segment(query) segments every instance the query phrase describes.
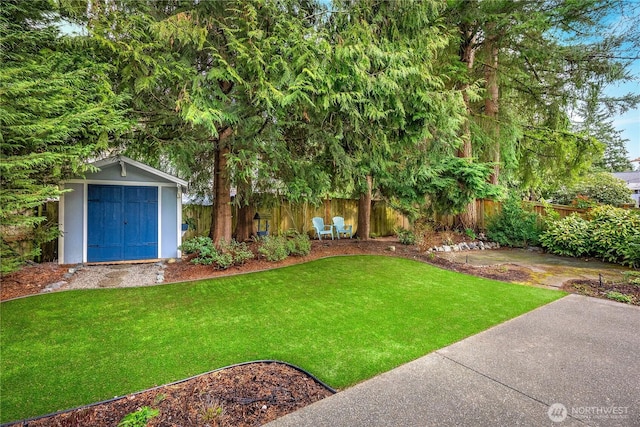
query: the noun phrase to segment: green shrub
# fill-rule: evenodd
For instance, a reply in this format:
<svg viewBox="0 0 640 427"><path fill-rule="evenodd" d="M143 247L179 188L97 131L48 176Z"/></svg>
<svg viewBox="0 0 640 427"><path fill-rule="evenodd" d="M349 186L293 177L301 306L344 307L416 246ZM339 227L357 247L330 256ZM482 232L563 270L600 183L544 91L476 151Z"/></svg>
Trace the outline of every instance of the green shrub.
<svg viewBox="0 0 640 427"><path fill-rule="evenodd" d="M622 264L627 265L631 267L636 268L640 267L640 235L635 235L629 239L628 246L625 248L621 248L621 252L623 257ZM636 279L639 281L640 285L640 279Z"/></svg>
<svg viewBox="0 0 640 427"><path fill-rule="evenodd" d="M474 230L470 228L466 228L464 231L465 236L472 241L477 239L477 236Z"/></svg>
<svg viewBox="0 0 640 427"><path fill-rule="evenodd" d="M576 256L590 255L611 262L619 263L623 265L636 266L640 265L640 215L632 211L605 205L601 205L589 212L587 219L583 219L576 215L572 215L561 220L547 221L547 231L541 236L542 245L550 252L561 255Z"/></svg>
<svg viewBox="0 0 640 427"><path fill-rule="evenodd" d="M632 303L632 300L633 301L631 296L614 291L610 291L606 293L606 297L613 300L620 302L627 303Z"/></svg>
<svg viewBox="0 0 640 427"><path fill-rule="evenodd" d="M213 243L210 237L202 236L198 236L189 239L183 242L179 249L183 251L186 254L199 253L203 247L213 247Z"/></svg>
<svg viewBox="0 0 640 427"><path fill-rule="evenodd" d="M210 265L214 263L218 255L218 253L211 238L202 236L198 236L184 242L181 247L184 252L188 254L193 253L198 255L190 261L195 264Z"/></svg>
<svg viewBox="0 0 640 427"><path fill-rule="evenodd" d="M401 244L408 245L412 245L416 244L416 236L414 232L410 230L401 228L400 228L396 230L396 233Z"/></svg>
<svg viewBox="0 0 640 427"><path fill-rule="evenodd" d="M159 414L159 409L152 409L147 406L143 406L137 410L124 416L118 425L118 427L143 427L147 426L148 422Z"/></svg>
<svg viewBox="0 0 640 427"><path fill-rule="evenodd" d="M233 265L243 265L247 261L255 257L253 253L249 248L246 243L242 242L238 242L234 240L228 243L223 240L220 244L218 250L222 253L231 255Z"/></svg>
<svg viewBox="0 0 640 427"><path fill-rule="evenodd" d="M573 214L561 220L551 221L547 222L547 229L540 237L540 241L543 247L549 252L557 255L578 257L590 254L592 249L590 237L591 233L590 223L576 214Z"/></svg>
<svg viewBox="0 0 640 427"><path fill-rule="evenodd" d="M277 262L286 259L289 254L288 239L283 236L266 236L260 239L260 245L258 249L258 252L271 262Z"/></svg>
<svg viewBox="0 0 640 427"><path fill-rule="evenodd" d="M287 249L289 254L295 256L304 256L308 255L311 251L311 242L307 234L296 233L288 237L287 245Z"/></svg>
<svg viewBox="0 0 640 427"><path fill-rule="evenodd" d="M589 218L591 222L593 249L595 256L606 261L619 263L632 266L640 264L640 248L636 245L640 244L640 215L629 210L604 205L596 208L589 212Z"/></svg>
<svg viewBox="0 0 640 427"><path fill-rule="evenodd" d="M539 218L536 213L527 211L523 208L521 200L514 194L512 194L503 202L501 212L490 221L487 227L487 237L491 240L499 243L504 246L519 247L523 247L539 244L539 238L541 231L541 227L538 220Z"/></svg>
<svg viewBox="0 0 640 427"><path fill-rule="evenodd" d="M195 253L198 255L190 261L193 263L203 265L214 265L220 269L226 269L234 265L242 265L248 260L254 258L254 255L245 243L239 243L234 240L230 242L222 241L217 249L209 237L198 236L184 242L181 248L185 253Z"/></svg>
<svg viewBox="0 0 640 427"><path fill-rule="evenodd" d="M611 205L616 206L634 202L631 198L631 193L627 185L623 180L616 178L611 174L607 172L593 173L582 179L574 185L563 188L550 196L557 203L567 205L573 204L579 207L589 207L595 203Z"/></svg>

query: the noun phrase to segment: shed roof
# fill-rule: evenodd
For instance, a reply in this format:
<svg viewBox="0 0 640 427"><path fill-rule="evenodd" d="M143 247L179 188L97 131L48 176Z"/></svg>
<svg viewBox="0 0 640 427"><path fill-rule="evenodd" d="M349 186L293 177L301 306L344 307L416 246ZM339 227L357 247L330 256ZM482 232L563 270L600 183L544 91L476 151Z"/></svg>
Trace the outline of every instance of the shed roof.
<svg viewBox="0 0 640 427"><path fill-rule="evenodd" d="M177 184L186 188L188 186L188 182L184 180L162 171L145 164L141 163L122 155L118 155L110 157L91 163L94 167L100 168L114 164L119 164L123 162L169 181Z"/></svg>

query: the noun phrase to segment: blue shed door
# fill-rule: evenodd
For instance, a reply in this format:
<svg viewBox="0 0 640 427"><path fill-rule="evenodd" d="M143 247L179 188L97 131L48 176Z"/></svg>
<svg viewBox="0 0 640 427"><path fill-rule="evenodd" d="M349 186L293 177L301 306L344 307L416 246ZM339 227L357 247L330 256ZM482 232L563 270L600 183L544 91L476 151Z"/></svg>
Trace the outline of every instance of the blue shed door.
<svg viewBox="0 0 640 427"><path fill-rule="evenodd" d="M129 260L154 259L158 257L158 187L134 186L88 185L88 199L87 262L95 262Z"/></svg>

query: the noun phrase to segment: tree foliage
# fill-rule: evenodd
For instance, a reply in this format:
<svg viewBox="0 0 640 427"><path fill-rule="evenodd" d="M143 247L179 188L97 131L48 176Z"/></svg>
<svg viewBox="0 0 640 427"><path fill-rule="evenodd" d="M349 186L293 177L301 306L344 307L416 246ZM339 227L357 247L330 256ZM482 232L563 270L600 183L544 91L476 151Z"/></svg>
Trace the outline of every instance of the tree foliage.
<svg viewBox="0 0 640 427"><path fill-rule="evenodd" d="M616 97L604 96L604 92L595 89L633 80L628 67L634 59L625 53L631 45L637 44L637 29L627 28L631 21L626 20L625 28L606 28L612 17L624 16L637 6L623 0L589 0L578 2L566 0L540 0L523 2L499 1L456 0L449 2L447 12L448 25L457 25L460 37L451 49L467 53L461 56L468 66L467 73L458 74L457 85L462 88L475 84L484 86L485 92L480 98L467 102L471 119L469 140L473 148L468 150L480 159L499 160L503 181L520 187L536 197L544 191L559 187L587 171L593 162L602 157L603 143L610 144L606 139L574 127L570 118L577 116L575 108L588 101L593 108L605 109L609 113L625 110L637 104L639 96L631 94Z"/></svg>
<svg viewBox="0 0 640 427"><path fill-rule="evenodd" d="M278 189L286 192L290 188L294 198L309 194L328 181L324 176L304 174L312 170L314 150L296 140L296 124L307 117L317 72L316 59L324 45L314 38L313 22L306 17L311 5L293 1L233 1L217 2L185 1L150 3L123 0L115 2L93 2L95 18L89 27L116 56L122 81L134 95L134 108L141 118L141 125L131 137L137 144L125 141L125 146L141 157L171 162L182 176L189 177L192 189L213 196L214 208L212 238L230 240L231 226L229 190L233 187L238 189L237 204L248 204L251 193L262 188L274 189L283 180L295 178L291 187L282 186Z"/></svg>
<svg viewBox="0 0 640 427"><path fill-rule="evenodd" d="M602 204L616 206L627 204L633 204L633 200L631 197L631 191L628 187L625 181L617 178L608 172L592 173L582 178L573 184L562 188L550 195L555 203L568 205L573 204L582 207L587 207L596 204Z"/></svg>
<svg viewBox="0 0 640 427"><path fill-rule="evenodd" d="M445 180L452 162L439 163L451 156L460 144L458 132L464 113L464 105L460 92L446 85L448 68L437 65L447 60L445 48L450 36L440 17L442 3L429 1L415 2L334 2L333 8L339 12L332 15L327 26L333 53L327 58L320 92L322 123L327 133L326 161L334 170L334 188L351 190L359 199L358 237L368 239L368 210L372 191L380 195L401 200L405 204L424 203L427 194L431 194L434 207L439 208L440 194L433 190L438 180ZM462 200L465 187L453 186L451 192L461 189L457 196Z"/></svg>
<svg viewBox="0 0 640 427"><path fill-rule="evenodd" d="M106 148L110 139L128 126L122 97L113 92L110 77L112 67L100 56L91 40L81 37L61 36L54 20L60 17L60 10L51 2L42 0L32 2L4 1L0 10L0 132L0 219L3 230L1 259L3 272L13 269L24 259L30 259L38 252L37 241L33 251L19 255L6 238L11 230L30 230L45 219L29 214L34 208L61 194L58 184L64 178L80 175L86 170L85 161L102 148ZM38 234L44 241L56 238L56 230Z"/></svg>

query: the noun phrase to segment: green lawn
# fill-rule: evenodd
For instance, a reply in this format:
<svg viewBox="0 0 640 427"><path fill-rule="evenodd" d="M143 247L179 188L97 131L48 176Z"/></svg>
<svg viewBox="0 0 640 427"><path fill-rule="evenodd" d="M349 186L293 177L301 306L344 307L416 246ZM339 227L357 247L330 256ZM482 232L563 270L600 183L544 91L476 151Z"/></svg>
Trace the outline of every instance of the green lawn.
<svg viewBox="0 0 640 427"><path fill-rule="evenodd" d="M372 256L330 258L265 272L187 283L141 288L60 292L1 303L0 421L5 422L39 415L121 395L170 382L230 364L259 359L278 359L302 366L333 387L342 388L366 379L561 297L561 292L488 280L439 269L426 264L404 259Z"/></svg>

